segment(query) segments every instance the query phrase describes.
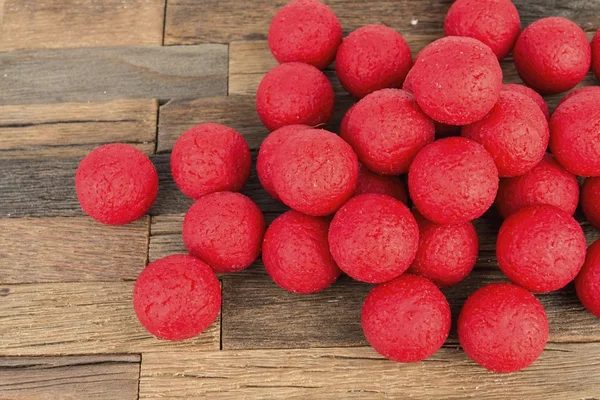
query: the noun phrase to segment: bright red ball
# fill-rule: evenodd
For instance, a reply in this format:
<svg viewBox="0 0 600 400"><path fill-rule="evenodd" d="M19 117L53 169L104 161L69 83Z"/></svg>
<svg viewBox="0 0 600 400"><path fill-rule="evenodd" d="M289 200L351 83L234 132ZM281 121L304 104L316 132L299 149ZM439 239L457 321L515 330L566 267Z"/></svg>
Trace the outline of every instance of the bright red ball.
<svg viewBox="0 0 600 400"><path fill-rule="evenodd" d="M375 193L387 195L407 204L408 200L408 196L404 184L398 176L384 176L373 173L361 164L359 166L359 170L357 184L353 196L357 196L362 194Z"/></svg>
<svg viewBox="0 0 600 400"><path fill-rule="evenodd" d="M571 91L561 99L557 105L557 107L561 106L562 104L573 97L585 94L591 94L600 95L600 87L598 86L585 86L573 90Z"/></svg>
<svg viewBox="0 0 600 400"><path fill-rule="evenodd" d="M592 55L592 70L597 79L600 80L600 28L596 33L591 43Z"/></svg>
<svg viewBox="0 0 600 400"><path fill-rule="evenodd" d="M581 190L581 207L586 218L595 228L600 230L600 177L596 177L592 178L586 178Z"/></svg>
<svg viewBox="0 0 600 400"><path fill-rule="evenodd" d="M523 94L531 99L539 106L548 121L550 117L549 109L547 104L542 96L534 90L524 85L518 84L503 84L502 90L512 91Z"/></svg>
<svg viewBox="0 0 600 400"><path fill-rule="evenodd" d="M575 286L577 294L581 302L591 313L600 318L600 239L591 245L587 251L585 263L575 281Z"/></svg>

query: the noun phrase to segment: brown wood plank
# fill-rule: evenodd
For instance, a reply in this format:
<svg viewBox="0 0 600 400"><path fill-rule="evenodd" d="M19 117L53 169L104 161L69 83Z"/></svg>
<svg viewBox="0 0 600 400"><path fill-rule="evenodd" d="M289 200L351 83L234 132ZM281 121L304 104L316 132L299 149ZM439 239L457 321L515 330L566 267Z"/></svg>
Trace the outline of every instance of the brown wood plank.
<svg viewBox="0 0 600 400"><path fill-rule="evenodd" d="M0 356L18 356L115 353L138 353L150 351L157 352L168 350L183 349L190 351L218 350L220 346L219 329L220 324L219 319L206 331L196 338L181 342L172 342L156 339L146 332L136 318L132 304L133 282L87 282L85 283L68 283L5 285L0 286Z"/></svg>
<svg viewBox="0 0 600 400"><path fill-rule="evenodd" d="M138 385L141 357L137 355L100 355L92 356L38 357L0 357L0 400L63 399L116 400L134 400L138 398Z"/></svg>
<svg viewBox="0 0 600 400"><path fill-rule="evenodd" d="M122 47L21 51L0 53L0 105L15 104L99 101L128 98L155 98L162 100L173 98L190 98L225 95L227 91L227 71L228 49L226 45L208 44L196 46L153 47Z"/></svg>
<svg viewBox="0 0 600 400"><path fill-rule="evenodd" d="M410 364L400 364L385 360L370 348L336 348L284 350L226 351L197 354L174 352L167 354L145 354L143 358L140 387L140 399L162 399L166 393L169 399L202 399L206 398L233 399L245 398L258 399L284 398L289 399L384 399L393 398L461 400L467 398L482 399L528 399L532 400L561 399L590 399L600 397L600 343L550 345L533 365L516 374L493 374L476 365L457 347L444 348L426 361Z"/></svg>
<svg viewBox="0 0 600 400"><path fill-rule="evenodd" d="M147 154L153 154L155 145L158 104L157 100L115 100L115 101L96 103L67 103L43 105L30 105L0 106L0 158L53 157L63 157L82 156L99 145L115 142L122 142L134 145Z"/></svg>

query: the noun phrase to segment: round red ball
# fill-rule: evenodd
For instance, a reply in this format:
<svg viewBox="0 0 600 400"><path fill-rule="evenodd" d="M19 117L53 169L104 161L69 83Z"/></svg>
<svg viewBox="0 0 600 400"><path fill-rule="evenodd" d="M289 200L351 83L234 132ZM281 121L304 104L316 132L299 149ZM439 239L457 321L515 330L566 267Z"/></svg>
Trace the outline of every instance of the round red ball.
<svg viewBox="0 0 600 400"><path fill-rule="evenodd" d="M596 33L594 37L591 42L592 56L592 70L597 79L600 80L600 28Z"/></svg>
<svg viewBox="0 0 600 400"><path fill-rule="evenodd" d="M496 247L496 252L498 264L503 273L513 282L533 292L545 293L561 289L574 279L584 263L586 248L586 241L582 228L572 216L562 210L550 205L533 205L522 209L509 216L502 225L499 231Z"/></svg>
<svg viewBox="0 0 600 400"><path fill-rule="evenodd" d="M557 107L561 106L562 104L573 97L585 94L589 94L600 95L600 87L598 86L585 86L571 91L561 99L557 105Z"/></svg>
<svg viewBox="0 0 600 400"><path fill-rule="evenodd" d="M147 156L143 152L128 144L115 143L101 146L88 154L80 163L76 172L75 183L78 200L83 211L98 222L111 225L122 225L135 221L144 215L151 207L158 194L158 177L155 167Z"/></svg>
<svg viewBox="0 0 600 400"><path fill-rule="evenodd" d="M217 192L202 197L193 204L185 215L182 230L183 241L190 254L201 259L210 265L215 272L235 272L246 268L252 264L259 255L265 229L264 217L256 204L247 197L239 193L229 192Z"/></svg>
<svg viewBox="0 0 600 400"><path fill-rule="evenodd" d="M549 335L549 325L544 307L535 296L519 286L507 283L494 283L480 288L467 299L460 313L457 324L458 336L461 345L466 354L484 368L497 373L509 373L518 371L531 365L543 352Z"/></svg>
<svg viewBox="0 0 600 400"><path fill-rule="evenodd" d="M408 177L409 194L418 211L426 218L439 224L455 224L469 221L477 218L484 214L493 203L498 189L498 172L493 159L482 145L459 136L439 140L425 147L418 153L410 167Z"/></svg>
<svg viewBox="0 0 600 400"><path fill-rule="evenodd" d="M405 78L412 65L412 56L409 46L402 36L392 28L380 25L367 25L356 30L346 37L338 49L335 66L337 75L343 87L353 96L361 98L375 91L385 88L401 88Z"/></svg>
<svg viewBox="0 0 600 400"><path fill-rule="evenodd" d="M591 48L585 32L576 24L564 18L558 17L549 17L536 21L523 30L517 41L513 51L514 63L520 77L527 85L542 93L557 93L566 91L574 87L583 80L590 68L591 60Z"/></svg>
<svg viewBox="0 0 600 400"><path fill-rule="evenodd" d="M512 91L515 92L520 93L528 97L532 100L539 106L547 120L551 119L548 106L543 97L538 93L534 90L524 85L518 84L503 84L502 90Z"/></svg>
<svg viewBox="0 0 600 400"><path fill-rule="evenodd" d="M375 193L387 195L407 204L408 200L408 196L404 185L398 176L384 176L376 174L370 171L362 165L359 165L358 177L356 187L353 196L357 196L362 194Z"/></svg>
<svg viewBox="0 0 600 400"><path fill-rule="evenodd" d="M325 289L335 282L342 272L334 261L329 250L328 237L329 219L309 216L292 210L281 215L273 221L266 231L262 247L262 259L266 270L276 284L288 291L300 294L316 293Z"/></svg>
<svg viewBox="0 0 600 400"><path fill-rule="evenodd" d="M448 302L442 292L431 282L425 278L409 274L405 274L389 282L378 285L367 296L362 309L362 326L365 337L369 343L378 353L391 360L405 363L421 361L431 356L440 349L447 338L451 327L451 312Z"/></svg>
<svg viewBox="0 0 600 400"><path fill-rule="evenodd" d="M595 228L600 230L600 177L595 177L593 178L586 178L581 189L581 204L582 210L586 218Z"/></svg>
<svg viewBox="0 0 600 400"><path fill-rule="evenodd" d="M575 288L579 299L586 309L596 316L600 318L600 240L597 240L587 249L586 260L580 272L575 280Z"/></svg>
<svg viewBox="0 0 600 400"><path fill-rule="evenodd" d="M331 253L338 266L348 275L357 280L370 283L379 283L388 281L397 277L407 270L414 258L418 247L419 233L418 226L413 216L405 204L391 197L380 194L363 194L349 200L335 215L330 226L328 239Z"/></svg>
<svg viewBox="0 0 600 400"><path fill-rule="evenodd" d="M274 68L265 75L258 87L256 97L256 106L257 112L263 124L271 131L287 125L301 124L315 126L327 123L332 118L334 107L334 93L330 82L323 73L311 65L296 62L283 64Z"/></svg>
<svg viewBox="0 0 600 400"><path fill-rule="evenodd" d="M219 282L215 274L208 265L202 261L187 255L171 255L150 263L140 274L135 283L133 297L134 309L141 324L153 335L162 339L177 341L195 337L208 328L216 319L219 313L221 305L221 290Z"/></svg>

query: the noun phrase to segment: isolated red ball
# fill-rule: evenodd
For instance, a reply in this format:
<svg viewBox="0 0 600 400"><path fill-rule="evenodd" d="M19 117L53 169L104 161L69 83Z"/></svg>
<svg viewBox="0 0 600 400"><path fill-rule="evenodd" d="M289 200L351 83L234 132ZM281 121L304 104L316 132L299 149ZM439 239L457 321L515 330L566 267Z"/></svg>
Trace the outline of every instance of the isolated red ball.
<svg viewBox="0 0 600 400"><path fill-rule="evenodd" d="M405 274L389 282L378 285L367 296L362 309L362 326L365 337L369 343L378 353L391 360L405 363L421 361L431 356L440 349L448 336L451 325L451 312L448 302L442 292L430 281L422 277L409 274Z"/></svg>
<svg viewBox="0 0 600 400"><path fill-rule="evenodd" d="M311 129L291 136L281 144L274 158L273 167L274 174L272 178L275 190L285 204L291 208L306 214L316 216L325 216L333 213L352 196L356 186L358 171L358 163L356 155L350 146L338 136L330 132L323 130Z"/></svg>
<svg viewBox="0 0 600 400"><path fill-rule="evenodd" d="M490 47L498 59L502 59L510 53L521 31L521 24L519 14L513 3L509 0L457 0L450 8L446 16L444 24L444 32L446 36L459 36L470 37L478 40Z"/></svg>
<svg viewBox="0 0 600 400"><path fill-rule="evenodd" d="M445 37L430 44L420 52L408 77L411 82L413 92L420 107L427 115L436 121L452 125L465 125L480 120L490 111L498 99L502 85L502 72L498 60L489 47L475 39L463 37Z"/></svg>
<svg viewBox="0 0 600 400"><path fill-rule="evenodd" d="M506 90L516 92L525 95L531 99L539 106L547 120L551 119L548 106L543 97L538 93L534 90L524 85L518 84L504 84L501 90Z"/></svg>
<svg viewBox="0 0 600 400"><path fill-rule="evenodd" d="M582 210L586 218L596 229L600 229L600 177L596 177L594 178L586 178L581 190L581 204Z"/></svg>
<svg viewBox="0 0 600 400"><path fill-rule="evenodd" d="M591 43L592 55L592 70L596 78L600 80L600 28L596 33Z"/></svg>
<svg viewBox="0 0 600 400"><path fill-rule="evenodd" d="M131 145L119 143L115 143L98 147L87 155L80 163L76 172L75 183L78 200L83 211L95 220L105 224L116 225L122 225L135 221L144 215L151 207L158 194L158 177L155 167L145 154Z"/></svg>
<svg viewBox="0 0 600 400"><path fill-rule="evenodd" d="M516 43L513 53L515 66L520 77L526 84L541 93L557 93L566 91L574 87L583 80L590 68L591 58L591 48L585 32L573 22L561 17L550 17L541 19L533 23L523 30Z"/></svg>
<svg viewBox="0 0 600 400"><path fill-rule="evenodd" d="M324 290L337 280L342 272L335 263L329 251L328 237L329 221L325 218L313 217L291 210L281 215L273 221L266 231L262 247L262 259L268 273L276 284L284 289L294 293L305 294L318 292Z"/></svg>
<svg viewBox="0 0 600 400"><path fill-rule="evenodd" d="M219 282L215 274L207 264L200 260L190 256L177 254L165 257L151 263L142 271L137 279L134 287L133 300L134 309L141 324L153 335L162 339L177 341L195 337L208 328L216 319L219 313L221 305L221 290Z"/></svg>
<svg viewBox="0 0 600 400"><path fill-rule="evenodd" d="M244 269L252 264L259 255L265 229L265 224L263 216L258 206L247 197L239 193L229 192L217 192L202 197L193 204L185 215L182 231L183 241L190 254L201 259L210 265L215 272L234 272Z"/></svg>
<svg viewBox="0 0 600 400"><path fill-rule="evenodd" d="M348 35L338 49L335 66L337 75L343 87L351 94L357 98L361 98L375 91L385 88L401 88L405 78L412 65L412 56L409 46L401 35L393 29L382 25L368 25L360 28Z"/></svg>
<svg viewBox="0 0 600 400"><path fill-rule="evenodd" d="M275 190L273 183L273 176L275 173L273 166L275 156L279 150L281 144L291 136L311 128L305 125L289 125L278 129L269 134L262 142L259 150L256 162L256 169L259 180L262 186L269 195L276 200L280 200Z"/></svg>
<svg viewBox="0 0 600 400"><path fill-rule="evenodd" d="M356 187L353 196L357 196L362 194L375 193L387 195L396 199L406 204L408 201L408 196L404 184L398 176L384 176L373 173L361 164L359 167L358 177Z"/></svg>
<svg viewBox="0 0 600 400"><path fill-rule="evenodd" d="M561 99L557 105L557 107L561 106L562 104L573 97L585 94L589 94L600 95L600 87L598 86L585 86L571 91Z"/></svg>
<svg viewBox="0 0 600 400"><path fill-rule="evenodd" d="M343 34L341 25L334 13L328 6L317 0L294 0L283 7L277 12L271 23L268 34L268 44L273 55L279 63L298 62L310 64L320 69L327 67L334 60L338 47L342 41Z"/></svg>
<svg viewBox="0 0 600 400"><path fill-rule="evenodd" d="M334 107L334 93L330 82L323 73L311 65L296 62L278 65L265 75L258 86L256 97L256 106L257 112L263 124L271 131L275 130L284 126L299 124L314 126L326 123L332 118Z"/></svg>
<svg viewBox="0 0 600 400"><path fill-rule="evenodd" d="M498 189L498 172L493 159L482 145L459 136L439 140L427 146L418 153L410 167L408 177L409 195L417 209L425 218L440 224L453 224L465 222L478 218L485 213L493 203Z"/></svg>
<svg viewBox="0 0 600 400"><path fill-rule="evenodd" d="M600 239L591 245L587 251L586 260L583 267L580 272L575 281L575 286L577 294L581 302L591 313L600 318Z"/></svg>
<svg viewBox="0 0 600 400"><path fill-rule="evenodd" d="M173 147L170 164L174 180L182 192L193 199L197 199L207 194L220 191L240 191L248 179L250 173L251 159L249 148L244 138L235 130L219 124L209 123L195 126L180 136Z"/></svg>
<svg viewBox="0 0 600 400"><path fill-rule="evenodd" d="M460 344L467 355L484 368L497 373L509 373L518 371L531 365L543 352L549 335L549 325L544 307L535 296L519 286L507 283L494 283L483 287L472 294L466 301L459 316L457 327Z"/></svg>
<svg viewBox="0 0 600 400"><path fill-rule="evenodd" d="M501 179L496 200L496 206L501 215L505 218L524 207L541 204L551 205L561 209L570 215L574 214L579 202L579 184L576 176L567 171L557 163L552 155L547 153L539 164L523 175L513 178Z"/></svg>
<svg viewBox="0 0 600 400"><path fill-rule="evenodd" d="M530 170L541 161L547 149L550 136L548 122L537 104L527 96L516 92L508 91L502 91L497 103L483 119L463 127L461 132L462 136L480 143L492 156L498 169L499 177L513 177L521 175Z"/></svg>
<svg viewBox="0 0 600 400"><path fill-rule="evenodd" d="M586 248L586 240L582 229L576 220L566 212L553 206L547 205L535 205L523 208L509 216L502 225L497 238L496 253L499 267L510 280L533 292L545 293L561 289L574 279L584 263Z"/></svg>
<svg viewBox="0 0 600 400"><path fill-rule="evenodd" d="M332 221L329 232L329 242L331 254L338 265L346 274L357 280L370 283L379 283L388 281L397 277L407 270L414 258L418 247L419 231L416 221L405 204L389 196L378 194L365 194L350 199L335 215Z"/></svg>

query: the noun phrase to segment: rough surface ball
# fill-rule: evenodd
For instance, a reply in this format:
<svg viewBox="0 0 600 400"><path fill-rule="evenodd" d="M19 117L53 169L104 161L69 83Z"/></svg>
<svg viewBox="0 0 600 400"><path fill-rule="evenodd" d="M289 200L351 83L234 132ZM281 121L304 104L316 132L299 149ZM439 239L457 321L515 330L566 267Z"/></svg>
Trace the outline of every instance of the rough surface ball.
<svg viewBox="0 0 600 400"><path fill-rule="evenodd" d="M401 202L389 196L378 194L365 194L350 199L335 215L332 221L329 232L329 240L330 250L335 261L342 270L351 277L357 280L370 283L379 283L388 281L397 277L407 270L414 258L418 247L419 233L418 225L407 206Z"/></svg>
<svg viewBox="0 0 600 400"><path fill-rule="evenodd" d="M497 238L496 253L499 267L511 281L533 292L545 293L561 289L574 279L584 263L586 248L586 241L582 228L572 216L562 210L550 205L536 205L523 208L509 216L502 225Z"/></svg>
<svg viewBox="0 0 600 400"><path fill-rule="evenodd" d="M440 349L448 336L451 325L451 314L449 304L442 292L430 281L422 277L409 274L405 274L392 281L378 285L367 296L362 309L362 326L365 337L369 343L378 353L391 360L405 363L421 361L431 356Z"/></svg>
<svg viewBox="0 0 600 400"><path fill-rule="evenodd" d="M467 355L484 368L497 373L509 373L518 371L531 365L543 352L549 335L549 325L544 307L535 296L519 286L507 283L494 283L483 287L472 294L466 301L459 315L457 327L460 344Z"/></svg>
<svg viewBox="0 0 600 400"><path fill-rule="evenodd" d="M590 94L594 93L596 95L600 95L600 87L598 86L585 86L571 91L561 99L557 105L557 107L561 106L562 104L573 97L585 94Z"/></svg>
<svg viewBox="0 0 600 400"><path fill-rule="evenodd" d="M543 97L538 93L534 90L524 85L518 84L504 84L501 90L506 90L520 93L527 96L531 99L539 106L547 120L551 119L548 106Z"/></svg>
<svg viewBox="0 0 600 400"><path fill-rule="evenodd" d="M75 182L77 196L82 210L92 218L104 224L121 225L135 221L144 215L151 207L158 194L158 177L155 167L145 154L131 145L118 143L101 146L89 153L80 163L76 171Z"/></svg>
<svg viewBox="0 0 600 400"><path fill-rule="evenodd" d="M182 229L183 241L190 254L201 259L210 265L215 272L235 272L250 266L259 255L265 229L265 224L263 216L258 206L247 197L239 193L227 192L217 192L202 197L191 206L185 216Z"/></svg>
<svg viewBox="0 0 600 400"><path fill-rule="evenodd" d="M162 339L177 341L195 337L208 328L216 319L219 313L221 305L221 290L219 282L215 274L207 264L200 260L187 255L170 255L149 264L140 274L135 283L133 297L133 306L139 320L144 327L153 335Z"/></svg>
<svg viewBox="0 0 600 400"><path fill-rule="evenodd" d="M591 43L592 53L592 70L597 79L600 80L600 28L596 33Z"/></svg>
<svg viewBox="0 0 600 400"><path fill-rule="evenodd" d="M359 168L357 183L353 196L357 196L362 194L375 193L387 195L407 204L408 200L408 196L404 184L398 176L384 176L373 173L361 164Z"/></svg>
<svg viewBox="0 0 600 400"><path fill-rule="evenodd" d="M600 240L595 242L587 249L586 260L583 267L575 281L575 288L580 301L591 313L600 318Z"/></svg>
<svg viewBox="0 0 600 400"><path fill-rule="evenodd" d="M586 218L596 229L600 229L600 178L596 177L597 178L586 178L581 190L581 207Z"/></svg>

